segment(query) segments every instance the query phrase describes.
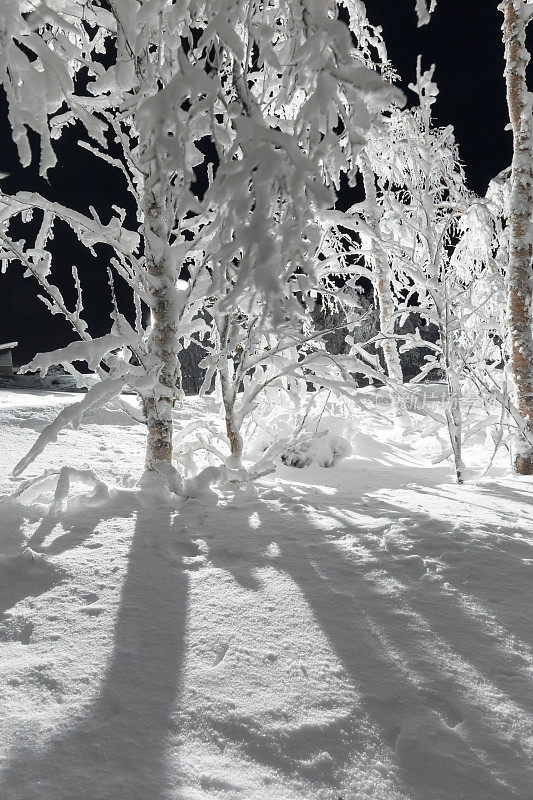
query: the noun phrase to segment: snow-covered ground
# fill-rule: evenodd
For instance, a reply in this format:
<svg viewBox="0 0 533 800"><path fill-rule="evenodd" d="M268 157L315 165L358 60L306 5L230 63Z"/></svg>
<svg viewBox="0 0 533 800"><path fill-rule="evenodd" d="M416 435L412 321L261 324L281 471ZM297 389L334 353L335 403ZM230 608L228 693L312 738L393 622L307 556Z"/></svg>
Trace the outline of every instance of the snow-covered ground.
<svg viewBox="0 0 533 800"><path fill-rule="evenodd" d="M430 466L435 440L390 433L377 406L370 404L354 421L353 454L329 469L281 466L253 488L218 491L216 497L184 500L177 509L142 504L134 488L144 448L144 431L119 411L100 411L79 430L64 432L30 469L30 475L63 464L89 465L113 490L108 501L72 503L66 511L43 515L39 507L4 501L0 506L0 799L5 800L431 800L531 800L533 796L533 533L531 480L507 476L501 460L485 478L461 487L451 483L450 465ZM10 477L11 469L60 408L80 396L32 391L0 391L0 492L6 496L20 484ZM191 398L175 414L181 424L214 414L213 402Z"/></svg>

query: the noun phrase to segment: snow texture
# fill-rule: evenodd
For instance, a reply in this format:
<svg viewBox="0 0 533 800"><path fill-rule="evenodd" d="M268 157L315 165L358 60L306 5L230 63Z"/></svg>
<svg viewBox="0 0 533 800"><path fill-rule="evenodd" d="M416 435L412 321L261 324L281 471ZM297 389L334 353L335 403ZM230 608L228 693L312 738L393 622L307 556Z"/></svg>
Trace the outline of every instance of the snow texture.
<svg viewBox="0 0 533 800"><path fill-rule="evenodd" d="M348 441L353 453L329 468L279 466L277 472L240 488L211 467L197 482L198 497L155 503L137 487L145 432L119 409L89 411L84 428L61 431L45 456L38 456L27 479L49 470L38 485L6 477L35 438L73 398L41 392L1 391L0 564L0 764L0 797L15 800L337 800L527 800L533 796L531 765L533 738L532 491L528 479L505 476L505 466L497 459L488 476L464 487L450 483L448 466L429 464L439 444L417 431L403 438L383 423L386 390L360 390L365 400L342 431L325 418L322 426ZM175 418L178 427L200 416L216 425L214 399L188 399ZM482 434L467 441L468 462L484 464ZM65 462L77 468L60 473Z"/></svg>

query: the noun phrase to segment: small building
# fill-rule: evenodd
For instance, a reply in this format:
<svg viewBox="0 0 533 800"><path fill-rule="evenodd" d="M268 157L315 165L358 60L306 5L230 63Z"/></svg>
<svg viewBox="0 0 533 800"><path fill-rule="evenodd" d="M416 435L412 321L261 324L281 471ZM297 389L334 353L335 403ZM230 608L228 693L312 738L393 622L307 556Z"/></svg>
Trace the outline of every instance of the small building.
<svg viewBox="0 0 533 800"><path fill-rule="evenodd" d="M0 344L0 376L13 376L13 369L12 350L17 346L18 342L10 342L12 343Z"/></svg>

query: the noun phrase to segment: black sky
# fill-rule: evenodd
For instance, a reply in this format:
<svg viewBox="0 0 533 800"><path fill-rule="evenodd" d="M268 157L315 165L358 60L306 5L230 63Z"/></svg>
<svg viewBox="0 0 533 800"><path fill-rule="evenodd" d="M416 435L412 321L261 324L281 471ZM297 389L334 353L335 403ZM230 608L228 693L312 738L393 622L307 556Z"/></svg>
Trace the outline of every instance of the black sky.
<svg viewBox="0 0 533 800"><path fill-rule="evenodd" d="M491 178L509 165L511 158L511 134L504 130L507 123L501 30L502 14L497 11L497 0L439 0L432 22L419 30L416 26L415 0L366 0L370 21L381 25L391 60L400 74L403 88L412 103L415 99L406 86L415 78L417 54L421 53L424 68L436 63L435 79L441 91L434 109L437 124L454 126L471 190L483 194ZM0 171L12 174L3 183L3 191L35 190L52 199L85 212L92 204L107 222L111 203L124 204L122 179L112 174L94 157L76 147L76 128L70 129L71 141L61 146L64 155L59 165L49 173L49 182L38 178L36 165L24 170L18 165L16 150L10 138L5 105L0 103ZM72 339L70 328L59 316L52 317L35 295L35 282L30 278L23 280L21 268L13 264L6 275L0 275L3 312L0 316L0 342L15 340L21 343L14 356L20 364L38 352L62 346ZM75 263L79 268L85 287L85 304L92 331L97 335L107 332L109 325L109 309L101 266L109 255L101 248L99 259L93 259L76 242L65 226L60 226L53 244L56 260L56 278L69 294L71 265Z"/></svg>
<svg viewBox="0 0 533 800"><path fill-rule="evenodd" d="M406 85L414 80L418 52L422 55L425 70L434 62L436 66L434 79L439 87L439 97L434 108L437 122L442 125L453 124L471 190L485 194L489 180L510 164L512 153L512 142L510 133L504 130L508 122L503 71L503 47L501 39L502 14L497 9L497 0L440 0L429 25L416 29L415 0L368 0L366 4L371 22L382 25L389 56L403 79L402 86L411 101L413 97Z"/></svg>

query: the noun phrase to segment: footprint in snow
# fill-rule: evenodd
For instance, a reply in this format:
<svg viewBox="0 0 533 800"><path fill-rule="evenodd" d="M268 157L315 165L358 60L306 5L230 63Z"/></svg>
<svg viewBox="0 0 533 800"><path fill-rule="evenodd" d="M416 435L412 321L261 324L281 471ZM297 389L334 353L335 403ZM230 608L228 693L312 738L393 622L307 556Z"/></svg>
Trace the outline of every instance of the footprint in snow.
<svg viewBox="0 0 533 800"><path fill-rule="evenodd" d="M450 728L454 728L462 722L463 718L449 699L444 696L434 689L427 688L422 690L420 693L421 700L437 715L443 724Z"/></svg>
<svg viewBox="0 0 533 800"><path fill-rule="evenodd" d="M426 572L427 570L423 559L417 555L409 555L401 557L395 559L395 563L399 566L402 573L410 580L419 581Z"/></svg>
<svg viewBox="0 0 533 800"><path fill-rule="evenodd" d="M29 644L34 627L33 623L24 617L12 618L9 617L0 623L0 641L11 642L18 642L25 645Z"/></svg>
<svg viewBox="0 0 533 800"><path fill-rule="evenodd" d="M306 665L300 660L298 661L292 662L290 666L290 670L293 675L302 675L306 678L308 678L308 671Z"/></svg>
<svg viewBox="0 0 533 800"><path fill-rule="evenodd" d="M204 543L198 540L181 539L172 541L172 549L177 555L181 556L181 563L184 569L190 571L194 571L199 569L207 564L207 549Z"/></svg>
<svg viewBox="0 0 533 800"><path fill-rule="evenodd" d="M200 787L205 792L209 791L224 792L241 792L242 788L234 783L209 775L202 775L200 778Z"/></svg>
<svg viewBox="0 0 533 800"><path fill-rule="evenodd" d="M215 651L215 660L212 666L214 668L220 665L224 659L229 649L229 643L222 643Z"/></svg>
<svg viewBox="0 0 533 800"><path fill-rule="evenodd" d="M85 593L81 594L82 599L89 605L94 603L98 598L99 597L96 593L90 592Z"/></svg>
<svg viewBox="0 0 533 800"><path fill-rule="evenodd" d="M100 607L92 606L88 606L80 609L82 613L86 614L88 616L94 616L94 617L98 616L104 612L104 608Z"/></svg>
<svg viewBox="0 0 533 800"><path fill-rule="evenodd" d="M387 729L383 733L383 737L386 743L391 749L395 750L399 737L402 731L401 725L394 725Z"/></svg>
<svg viewBox="0 0 533 800"><path fill-rule="evenodd" d="M263 661L269 663L273 664L279 659L279 655L277 653L273 652L266 652L263 658Z"/></svg>

